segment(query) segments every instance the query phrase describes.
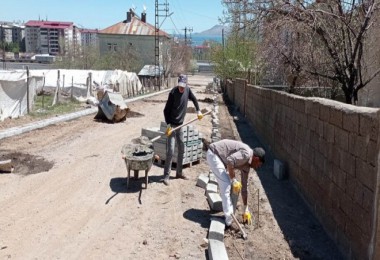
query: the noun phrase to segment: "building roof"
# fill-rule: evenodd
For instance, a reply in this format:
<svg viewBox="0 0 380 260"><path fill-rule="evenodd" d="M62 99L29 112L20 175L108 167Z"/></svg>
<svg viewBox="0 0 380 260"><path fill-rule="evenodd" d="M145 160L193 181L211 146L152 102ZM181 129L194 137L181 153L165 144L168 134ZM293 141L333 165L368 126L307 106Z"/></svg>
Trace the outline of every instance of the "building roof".
<svg viewBox="0 0 380 260"><path fill-rule="evenodd" d="M42 21L30 20L24 25L27 27L33 27L48 28L65 29L70 27L73 26L73 22L69 22L51 21Z"/></svg>
<svg viewBox="0 0 380 260"><path fill-rule="evenodd" d="M99 30L97 29L88 29L82 28L78 30L82 33L98 33Z"/></svg>
<svg viewBox="0 0 380 260"><path fill-rule="evenodd" d="M100 34L114 34L135 35L145 35L154 36L155 34L155 27L152 25L148 23L141 21L138 17L134 16L133 15L130 22L127 22L123 21L118 23L99 31ZM165 36L169 38L170 38L168 34L165 32L161 30L159 30L159 35L161 36Z"/></svg>

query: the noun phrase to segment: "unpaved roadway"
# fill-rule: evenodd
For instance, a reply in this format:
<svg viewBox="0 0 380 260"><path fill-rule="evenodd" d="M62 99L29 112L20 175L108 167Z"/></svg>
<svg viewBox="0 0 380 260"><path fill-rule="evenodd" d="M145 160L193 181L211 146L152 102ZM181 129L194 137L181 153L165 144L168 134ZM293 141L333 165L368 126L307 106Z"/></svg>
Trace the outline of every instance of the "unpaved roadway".
<svg viewBox="0 0 380 260"><path fill-rule="evenodd" d="M55 125L21 135L0 140L0 155L14 154L14 160L22 156L25 165L29 165L27 171L20 169L11 174L0 174L0 259L207 259L207 246L205 242L210 222L210 213L203 189L195 186L196 180L199 174L208 172L208 168L204 160L199 164L184 168L191 180L172 179L169 187L164 186L160 181L163 171L163 167L155 163L149 174L149 184L147 189L142 188L143 179L131 180L129 189L126 188L126 168L120 152L123 145L141 135L141 128L159 126L163 118L163 110L167 96L167 93L144 100L128 104L135 116L127 118L125 122L114 124L97 122L93 120L94 115ZM230 259L291 259L300 257L294 254L294 240L290 245L276 221L259 179L255 177L256 187L261 187L262 204L260 204L261 224L259 228L247 227L249 239L244 241L234 234L226 234L226 244ZM196 76L188 78L198 99L212 98L211 94L205 94L205 85L212 81L212 77ZM221 124L224 128L224 136L230 137L234 136L229 114L226 108L221 107ZM201 121L196 123L196 127L209 139L211 132L211 117L206 117ZM311 248L308 255L318 260L326 248ZM200 101L201 109L212 104ZM188 113L187 121L196 115ZM331 244L327 239L323 246ZM172 176L176 175L173 169Z"/></svg>

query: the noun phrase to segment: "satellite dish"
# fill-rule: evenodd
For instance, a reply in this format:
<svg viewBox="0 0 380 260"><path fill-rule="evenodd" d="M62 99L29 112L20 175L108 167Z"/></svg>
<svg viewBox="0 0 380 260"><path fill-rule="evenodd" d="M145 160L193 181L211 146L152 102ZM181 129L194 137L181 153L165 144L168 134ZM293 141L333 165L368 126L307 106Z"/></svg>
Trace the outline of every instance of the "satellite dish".
<svg viewBox="0 0 380 260"><path fill-rule="evenodd" d="M144 3L143 8L144 13L145 13L147 9Z"/></svg>

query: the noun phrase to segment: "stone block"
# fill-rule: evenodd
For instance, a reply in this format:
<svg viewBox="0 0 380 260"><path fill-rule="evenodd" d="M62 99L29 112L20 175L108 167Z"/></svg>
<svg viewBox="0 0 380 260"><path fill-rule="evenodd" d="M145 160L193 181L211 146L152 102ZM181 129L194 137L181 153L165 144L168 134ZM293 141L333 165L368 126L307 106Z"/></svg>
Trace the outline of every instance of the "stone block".
<svg viewBox="0 0 380 260"><path fill-rule="evenodd" d="M226 248L223 242L221 242L218 240L216 240L212 239L208 241L208 259L211 260L228 260L228 257Z"/></svg>
<svg viewBox="0 0 380 260"><path fill-rule="evenodd" d="M218 186L216 184L208 182L206 186L206 192L209 193L217 193L218 191Z"/></svg>
<svg viewBox="0 0 380 260"><path fill-rule="evenodd" d="M222 200L219 194L217 193L206 193L208 204L209 202L210 209L214 211L219 212L223 211L222 202Z"/></svg>
<svg viewBox="0 0 380 260"><path fill-rule="evenodd" d="M197 181L196 186L200 187L204 189L206 189L206 187L209 181L209 176L208 178L206 174L200 174L198 177Z"/></svg>
<svg viewBox="0 0 380 260"><path fill-rule="evenodd" d="M224 232L225 226L224 219L222 218L211 218L211 222L208 234L208 239L211 240L216 240L222 242L223 242L224 238Z"/></svg>
<svg viewBox="0 0 380 260"><path fill-rule="evenodd" d="M216 178L214 174L215 173L210 172L208 178L209 176L209 183L214 183L212 184L218 185L218 183Z"/></svg>

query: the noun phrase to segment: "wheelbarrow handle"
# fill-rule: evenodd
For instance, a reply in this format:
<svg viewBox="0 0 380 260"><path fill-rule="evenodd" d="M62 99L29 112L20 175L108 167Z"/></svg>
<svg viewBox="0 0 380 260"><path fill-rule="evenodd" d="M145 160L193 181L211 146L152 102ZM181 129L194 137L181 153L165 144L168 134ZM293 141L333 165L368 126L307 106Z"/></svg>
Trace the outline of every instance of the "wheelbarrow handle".
<svg viewBox="0 0 380 260"><path fill-rule="evenodd" d="M198 117L195 118L187 122L172 129L172 133L173 132L185 126L186 126L195 121L198 120ZM163 134L158 136L150 140L152 142L153 142L159 139L166 134ZM210 114L212 111L211 110L207 111L207 112L202 115L204 116Z"/></svg>

